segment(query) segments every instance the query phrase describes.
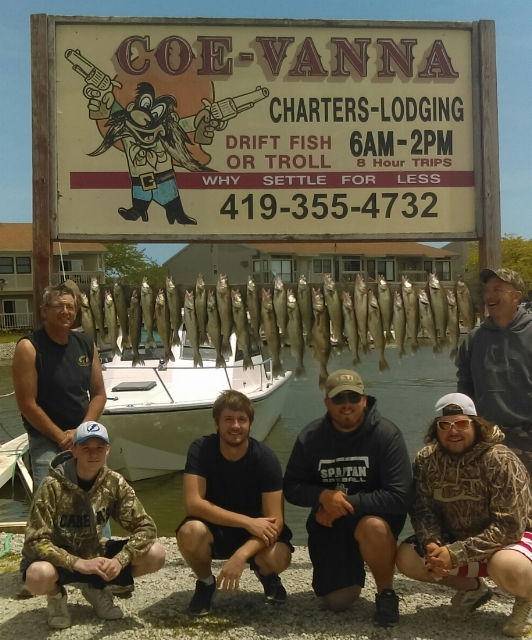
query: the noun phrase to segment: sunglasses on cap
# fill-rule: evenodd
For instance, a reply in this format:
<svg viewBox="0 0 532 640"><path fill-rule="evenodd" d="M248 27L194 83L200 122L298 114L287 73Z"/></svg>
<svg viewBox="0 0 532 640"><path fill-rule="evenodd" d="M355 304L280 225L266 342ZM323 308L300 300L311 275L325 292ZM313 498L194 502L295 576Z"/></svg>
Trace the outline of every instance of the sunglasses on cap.
<svg viewBox="0 0 532 640"><path fill-rule="evenodd" d="M450 431L453 426L459 431L466 430L472 423L472 419L464 418L453 421L447 420L438 420L437 425L438 429L444 431Z"/></svg>
<svg viewBox="0 0 532 640"><path fill-rule="evenodd" d="M357 404L362 400L362 395L356 392L350 391L351 392L340 393L331 398L332 403L336 405L340 405L346 403Z"/></svg>

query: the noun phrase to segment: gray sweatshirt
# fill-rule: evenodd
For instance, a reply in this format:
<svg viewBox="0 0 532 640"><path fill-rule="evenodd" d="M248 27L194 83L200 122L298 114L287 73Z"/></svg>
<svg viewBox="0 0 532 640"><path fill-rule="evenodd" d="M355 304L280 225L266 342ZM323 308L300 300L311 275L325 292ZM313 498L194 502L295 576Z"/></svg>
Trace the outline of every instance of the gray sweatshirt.
<svg viewBox="0 0 532 640"><path fill-rule="evenodd" d="M490 316L477 328L470 332L460 347L455 363L457 367L457 391L467 395L474 401L479 416L501 425L520 425L528 423L532 425L532 315L520 307L509 326L500 329Z"/></svg>

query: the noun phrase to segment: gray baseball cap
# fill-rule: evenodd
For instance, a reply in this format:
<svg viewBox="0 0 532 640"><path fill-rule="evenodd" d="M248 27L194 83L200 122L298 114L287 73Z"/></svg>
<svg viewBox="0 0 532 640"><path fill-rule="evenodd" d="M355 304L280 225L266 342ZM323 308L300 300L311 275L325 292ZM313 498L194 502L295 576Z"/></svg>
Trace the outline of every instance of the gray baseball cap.
<svg viewBox="0 0 532 640"><path fill-rule="evenodd" d="M73 442L75 444L80 444L91 438L99 438L109 444L109 438L108 433L105 427L99 423L92 421L82 423L77 428L74 435Z"/></svg>

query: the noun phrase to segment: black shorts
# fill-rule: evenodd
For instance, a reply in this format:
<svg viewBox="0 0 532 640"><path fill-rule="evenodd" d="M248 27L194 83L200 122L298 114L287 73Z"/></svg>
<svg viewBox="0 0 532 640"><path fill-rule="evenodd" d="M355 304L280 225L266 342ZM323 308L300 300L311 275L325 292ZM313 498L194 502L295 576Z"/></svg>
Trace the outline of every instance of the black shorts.
<svg viewBox="0 0 532 640"><path fill-rule="evenodd" d="M316 596L323 597L338 590L354 586L364 587L365 581L364 561L359 550L359 545L354 536L355 530L363 516L357 518L343 517L333 522L332 528L319 525L313 512L307 520L308 542L309 555L313 566L313 575L312 586ZM387 522L396 540L402 530L406 519L406 515L382 515L376 516Z"/></svg>
<svg viewBox="0 0 532 640"><path fill-rule="evenodd" d="M251 535L246 529L213 524L200 518L188 517L181 522L176 530L176 536L180 529L186 522L196 520L204 523L213 536L214 541L211 545L212 553L212 559L228 559L241 547L250 539ZM292 553L294 549L291 543L292 536L292 532L289 527L285 524L277 540L279 542L286 544ZM247 562L255 568L252 556Z"/></svg>
<svg viewBox="0 0 532 640"><path fill-rule="evenodd" d="M83 574L77 571L70 571L62 567L55 567L58 574L57 585L63 585L75 583L82 583L87 584L93 588L102 590L109 585L129 586L134 584L132 573L132 565L128 564L123 568L118 576L111 581L107 581L97 575L92 574L90 575ZM107 540L104 557L109 559L114 557L123 549L129 538L117 540ZM27 568L31 565L26 565L22 573L22 577L25 582L26 574Z"/></svg>

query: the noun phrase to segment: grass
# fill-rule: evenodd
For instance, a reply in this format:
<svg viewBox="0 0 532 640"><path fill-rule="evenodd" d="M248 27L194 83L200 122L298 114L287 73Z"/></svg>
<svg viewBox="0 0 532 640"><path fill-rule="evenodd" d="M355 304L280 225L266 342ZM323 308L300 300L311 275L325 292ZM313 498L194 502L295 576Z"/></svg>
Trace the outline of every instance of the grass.
<svg viewBox="0 0 532 640"><path fill-rule="evenodd" d="M17 333L9 331L0 331L0 344L4 344L18 341L20 337L21 337L27 333L26 331L17 332Z"/></svg>

